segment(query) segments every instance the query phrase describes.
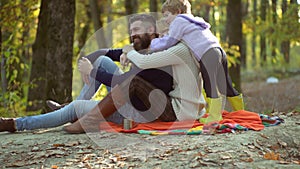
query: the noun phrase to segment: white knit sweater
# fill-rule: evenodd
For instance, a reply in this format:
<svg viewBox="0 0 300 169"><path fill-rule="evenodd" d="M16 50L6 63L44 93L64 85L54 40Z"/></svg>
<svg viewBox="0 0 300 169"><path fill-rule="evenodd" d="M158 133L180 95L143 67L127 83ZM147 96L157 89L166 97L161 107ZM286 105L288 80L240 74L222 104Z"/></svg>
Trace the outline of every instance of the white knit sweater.
<svg viewBox="0 0 300 169"><path fill-rule="evenodd" d="M194 57L192 53L186 45L181 42L176 45L168 49L163 51L145 55L139 53L133 50L128 53L127 56L135 65L142 69L157 68L166 66L170 65L171 67L172 65L174 82L173 85L174 90L169 93L169 95L171 98L172 105L178 120L180 121L185 120L193 120L198 119L206 112L202 110L204 109L205 102L204 98L201 92L202 86L202 81L200 76L199 78L199 71L200 73L198 62L192 57Z"/></svg>

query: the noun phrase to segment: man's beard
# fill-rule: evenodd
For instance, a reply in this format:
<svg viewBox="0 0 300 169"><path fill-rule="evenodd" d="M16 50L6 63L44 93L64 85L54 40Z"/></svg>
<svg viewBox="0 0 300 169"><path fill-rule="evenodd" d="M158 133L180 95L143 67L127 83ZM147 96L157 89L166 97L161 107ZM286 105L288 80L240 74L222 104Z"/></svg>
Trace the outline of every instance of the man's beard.
<svg viewBox="0 0 300 169"><path fill-rule="evenodd" d="M150 45L152 39L150 34L146 33L145 34L135 35L131 37L133 42L133 46L136 51L140 51L148 48Z"/></svg>

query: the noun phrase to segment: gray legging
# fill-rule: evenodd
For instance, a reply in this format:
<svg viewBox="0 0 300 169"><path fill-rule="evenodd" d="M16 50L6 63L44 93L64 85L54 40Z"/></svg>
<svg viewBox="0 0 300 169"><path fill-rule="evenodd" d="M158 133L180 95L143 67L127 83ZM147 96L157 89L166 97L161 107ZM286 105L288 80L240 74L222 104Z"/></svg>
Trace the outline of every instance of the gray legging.
<svg viewBox="0 0 300 169"><path fill-rule="evenodd" d="M218 91L222 94L226 96L231 97L239 95L238 91L237 90L233 88L231 79L229 74L228 73L228 66L227 62L226 55L222 49L220 48L213 48L209 50L203 55L203 56L200 61L200 69L203 80L203 84L207 97L212 98L219 98Z"/></svg>

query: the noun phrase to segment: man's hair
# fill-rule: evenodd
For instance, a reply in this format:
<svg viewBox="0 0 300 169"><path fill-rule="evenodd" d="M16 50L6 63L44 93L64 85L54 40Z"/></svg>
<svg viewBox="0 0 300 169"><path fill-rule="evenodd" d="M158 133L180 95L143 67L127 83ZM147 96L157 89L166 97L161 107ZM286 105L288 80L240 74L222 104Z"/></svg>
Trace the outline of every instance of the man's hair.
<svg viewBox="0 0 300 169"><path fill-rule="evenodd" d="M173 14L177 13L180 14L186 13L190 14L191 12L191 5L189 1L187 0L167 0L163 3L162 8L162 13L166 12L164 11L169 11Z"/></svg>
<svg viewBox="0 0 300 169"><path fill-rule="evenodd" d="M137 21L139 21L143 22L144 25L145 23L145 27L148 28L149 26L153 26L155 30L154 30L156 33L156 20L152 15L146 14L135 14L131 16L129 20L129 24L131 24Z"/></svg>

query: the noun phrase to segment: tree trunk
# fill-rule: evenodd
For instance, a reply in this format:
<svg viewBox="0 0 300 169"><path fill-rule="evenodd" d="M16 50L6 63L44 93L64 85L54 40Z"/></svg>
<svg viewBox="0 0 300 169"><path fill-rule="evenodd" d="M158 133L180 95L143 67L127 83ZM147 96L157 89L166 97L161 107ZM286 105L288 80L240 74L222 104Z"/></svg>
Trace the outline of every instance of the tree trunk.
<svg viewBox="0 0 300 169"><path fill-rule="evenodd" d="M46 78L46 63L47 45L48 23L47 23L49 12L48 5L50 1L44 0L41 1L40 12L38 18L38 25L35 42L34 43L32 47L32 51L33 51L31 67L30 80L30 84L33 86L29 88L27 100L28 105L27 106L27 111L32 111L42 109L45 107L44 102L46 99L46 86L45 84L47 83Z"/></svg>
<svg viewBox="0 0 300 169"><path fill-rule="evenodd" d="M260 61L260 65L263 66L266 62L266 41L265 34L263 31L260 35L260 46L261 52L260 50L260 55L262 59ZM262 22L265 22L266 20L266 10L268 1L263 0L262 2L261 0L261 11L260 15Z"/></svg>
<svg viewBox="0 0 300 169"><path fill-rule="evenodd" d="M138 5L138 4L137 0L125 0L125 5L124 3L127 17L127 20L129 20L130 15L137 13ZM129 36L129 40L131 43L131 39ZM128 32L129 30L129 23L128 25ZM127 33L130 34L130 32Z"/></svg>
<svg viewBox="0 0 300 169"><path fill-rule="evenodd" d="M53 1L42 0L37 33L35 42L33 46L33 56L31 74L31 82L35 83L36 87L29 90L28 102L37 103L27 107L27 110L32 110L45 109L45 99L52 99L61 102L67 102L72 100L71 91L72 93L72 66L73 48L74 30L75 8L75 0L51 0Z"/></svg>
<svg viewBox="0 0 300 169"><path fill-rule="evenodd" d="M79 53L81 57L85 56L85 54L81 52L83 52L83 50L81 50L84 46L87 40L89 31L90 31L91 15L89 4L85 4L86 10L87 20L85 24L82 29L78 38L78 46L79 50L78 53L74 54L77 56Z"/></svg>
<svg viewBox="0 0 300 169"><path fill-rule="evenodd" d="M257 12L256 13L257 9L257 0L253 0L253 21L252 21L254 25L253 29L252 38L252 44L251 48L252 54L252 66L256 66L257 62L256 64L256 34L257 36L256 28Z"/></svg>
<svg viewBox="0 0 300 169"><path fill-rule="evenodd" d="M272 0L272 21L275 26L277 22L277 8L276 10L277 4L277 0ZM276 46L277 42L275 38L272 38L271 41L271 48L272 52L271 53L272 57L275 57L276 55ZM271 31L274 32L274 30Z"/></svg>
<svg viewBox="0 0 300 169"><path fill-rule="evenodd" d="M106 31L107 32L106 35L107 35L106 38L107 47L112 47L113 43L113 28L112 28L110 23L113 21L112 12L113 11L112 8L112 0L108 0L107 7L108 11L107 18L107 24L110 25L105 28L107 28Z"/></svg>
<svg viewBox="0 0 300 169"><path fill-rule="evenodd" d="M94 27L95 33L95 35L97 42L99 48L105 48L107 47L106 40L104 34L104 30L102 29L103 25L101 18L101 13L99 9L99 7L97 3L97 0L90 0L89 3L90 1L91 14Z"/></svg>
<svg viewBox="0 0 300 169"><path fill-rule="evenodd" d="M149 4L150 8L150 12L158 12L158 5L157 0L150 0L149 2L150 6Z"/></svg>
<svg viewBox="0 0 300 169"><path fill-rule="evenodd" d="M215 36L217 32L217 31L215 27L218 26L216 24L215 11L216 13L215 6L212 6L211 9L212 9L211 16L211 22L210 22L212 26L213 24L213 28L210 30L212 31Z"/></svg>
<svg viewBox="0 0 300 169"><path fill-rule="evenodd" d="M246 52L247 42L246 38L244 38L242 39L241 52L241 66L244 68L246 68L247 63L245 62L247 61L246 58L247 54ZM248 0L243 4L242 2L242 20L245 18L243 17L247 17L248 13L249 4ZM246 37L246 35L247 34L243 33L243 37Z"/></svg>
<svg viewBox="0 0 300 169"><path fill-rule="evenodd" d="M210 4L205 4L204 7L204 12L205 10L204 14L203 19L208 22L210 21L210 16L209 18L210 14L210 7L211 9Z"/></svg>
<svg viewBox="0 0 300 169"><path fill-rule="evenodd" d="M5 66L6 62L6 58L2 50L2 29L0 25L0 48L1 64L1 81L2 93L4 96L4 92L5 94L7 90L7 86L6 71Z"/></svg>
<svg viewBox="0 0 300 169"><path fill-rule="evenodd" d="M283 54L285 62L288 63L289 63L290 47L290 41L286 40L282 42L281 45L281 53ZM282 3L282 15L284 16L285 12L286 14L287 8L287 0L283 0ZM286 18L282 18L284 19Z"/></svg>
<svg viewBox="0 0 300 169"><path fill-rule="evenodd" d="M138 1L136 0L125 0L125 5L126 15L130 15L136 13L137 13L138 7Z"/></svg>
<svg viewBox="0 0 300 169"><path fill-rule="evenodd" d="M227 6L227 16L226 33L228 41L229 46L235 45L239 46L240 53L241 51L242 39L242 5L241 0L229 0ZM229 70L232 80L235 85L235 88L240 91L241 91L241 86L240 67L240 63L237 63L236 65L229 68ZM238 59L240 62L240 57Z"/></svg>
<svg viewBox="0 0 300 169"><path fill-rule="evenodd" d="M10 33L8 32L2 32L2 27L0 24L0 51L1 63L0 67L1 71L0 77L1 75L1 85L2 91L1 89L2 95L3 97L7 91L8 85L6 74L6 69L5 64L6 66L6 59L7 61L5 54L4 55L4 50L2 44L4 42L9 38ZM0 7L2 10L2 7L6 5L8 2L8 0L4 0L0 3ZM5 107L7 106L6 101L3 104L4 108ZM2 19L0 16L0 20L2 24ZM5 99L1 100L4 101L4 100Z"/></svg>

